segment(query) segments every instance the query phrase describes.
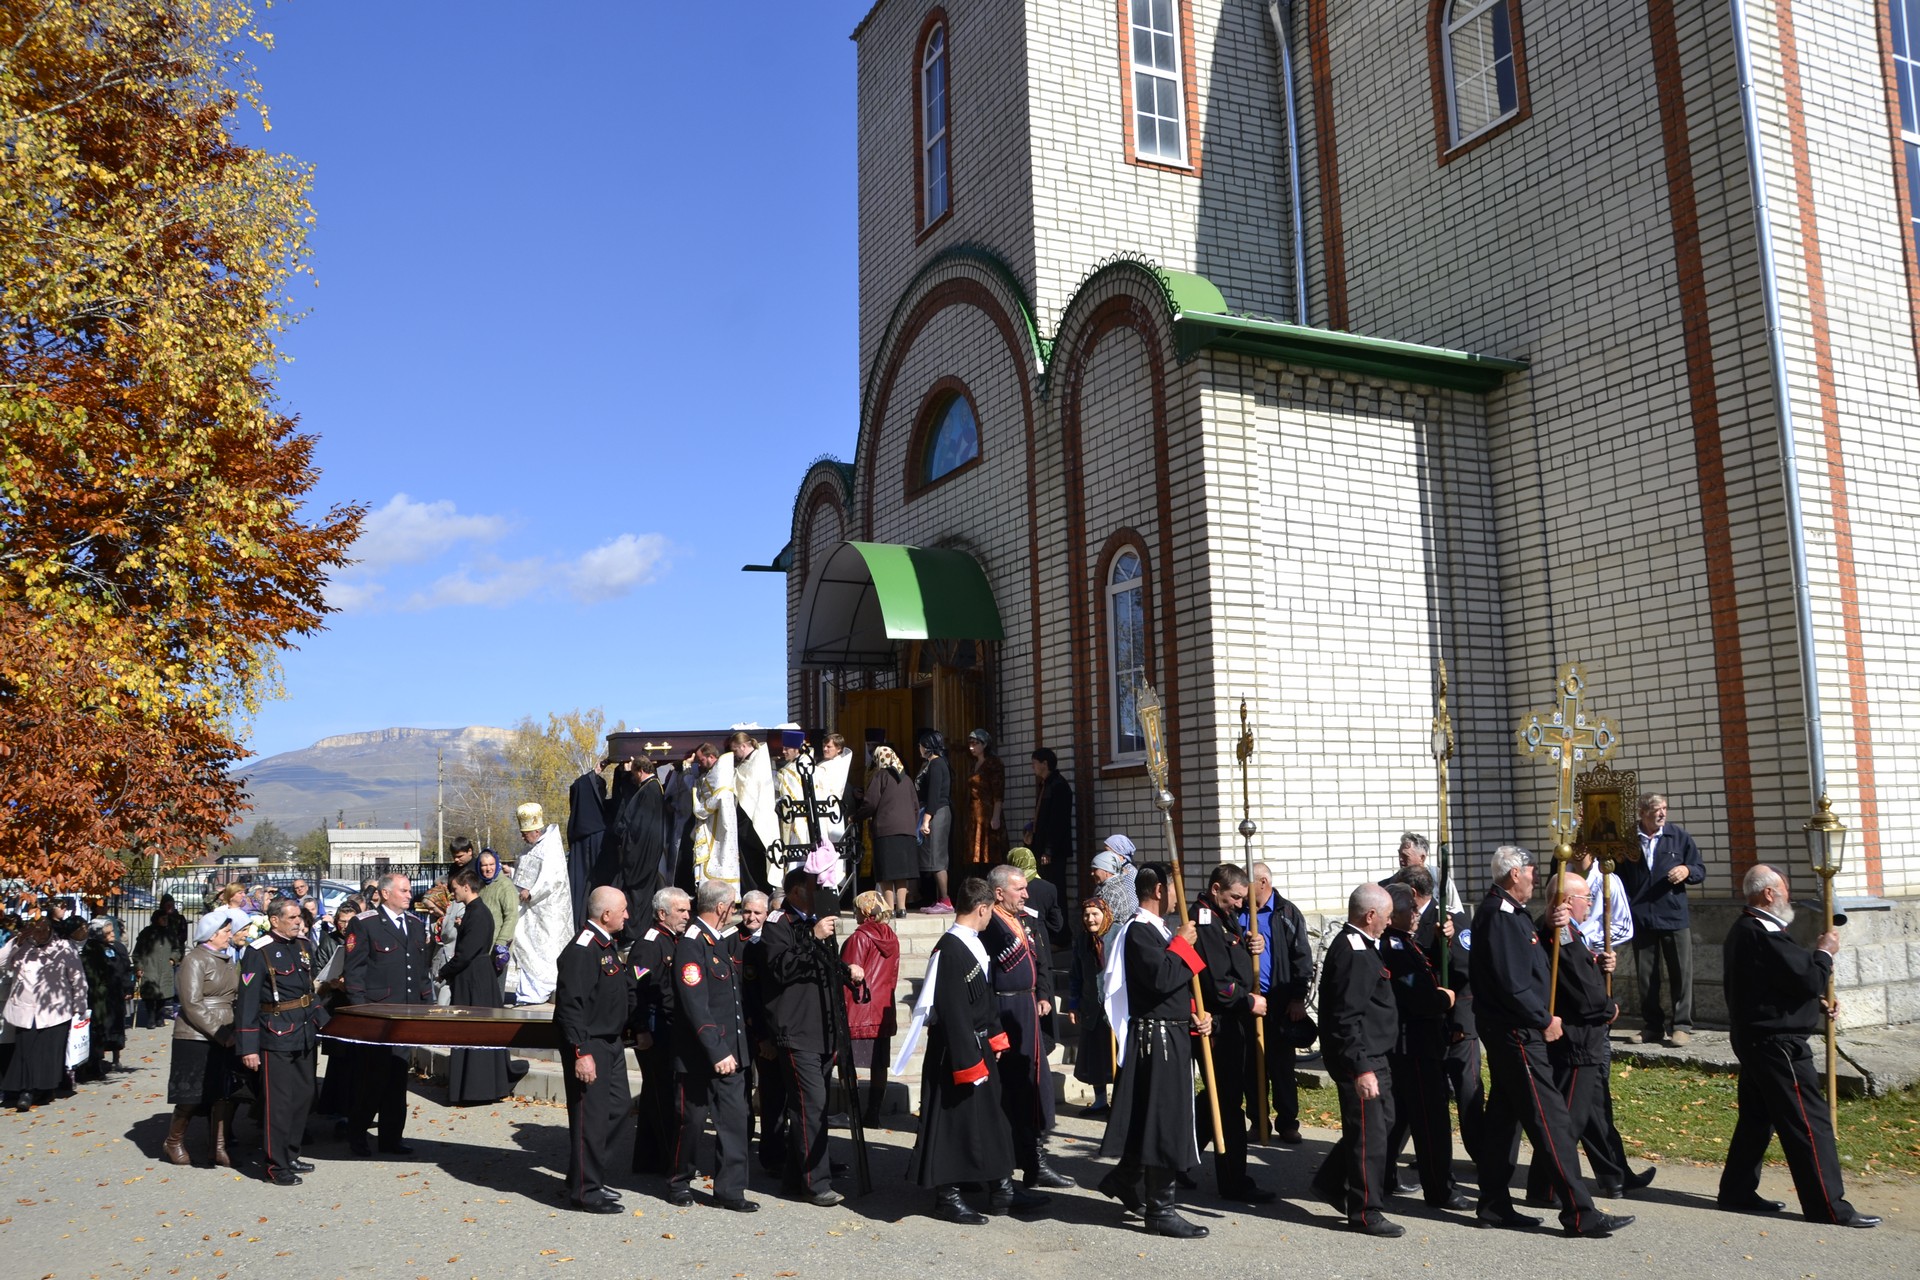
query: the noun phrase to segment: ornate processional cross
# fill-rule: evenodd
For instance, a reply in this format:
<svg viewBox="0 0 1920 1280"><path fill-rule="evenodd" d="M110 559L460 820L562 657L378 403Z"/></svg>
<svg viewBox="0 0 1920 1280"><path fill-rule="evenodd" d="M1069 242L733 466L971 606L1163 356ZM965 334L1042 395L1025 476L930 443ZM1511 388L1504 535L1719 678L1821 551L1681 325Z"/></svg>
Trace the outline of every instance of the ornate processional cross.
<svg viewBox="0 0 1920 1280"><path fill-rule="evenodd" d="M1557 772L1557 797L1552 826L1558 846L1570 846L1578 823L1573 784L1575 767L1589 760L1602 761L1612 754L1619 741L1615 726L1604 717L1590 717L1582 703L1587 677L1579 664L1569 663L1563 670L1557 686L1560 694L1558 709L1531 712L1519 729L1519 742L1525 754L1540 757Z"/></svg>

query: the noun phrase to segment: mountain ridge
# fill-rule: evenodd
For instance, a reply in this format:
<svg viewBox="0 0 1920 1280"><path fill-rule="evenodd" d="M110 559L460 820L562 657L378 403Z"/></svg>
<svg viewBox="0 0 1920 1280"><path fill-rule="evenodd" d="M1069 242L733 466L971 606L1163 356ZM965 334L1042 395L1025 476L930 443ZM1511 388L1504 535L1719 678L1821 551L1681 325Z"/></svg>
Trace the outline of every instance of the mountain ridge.
<svg viewBox="0 0 1920 1280"><path fill-rule="evenodd" d="M306 748L249 761L235 771L254 806L234 829L239 835L268 819L291 836L336 823L393 827L431 825L439 752L444 748L449 766L483 749L499 750L513 735L513 730L492 726L428 729L402 726L326 736Z"/></svg>

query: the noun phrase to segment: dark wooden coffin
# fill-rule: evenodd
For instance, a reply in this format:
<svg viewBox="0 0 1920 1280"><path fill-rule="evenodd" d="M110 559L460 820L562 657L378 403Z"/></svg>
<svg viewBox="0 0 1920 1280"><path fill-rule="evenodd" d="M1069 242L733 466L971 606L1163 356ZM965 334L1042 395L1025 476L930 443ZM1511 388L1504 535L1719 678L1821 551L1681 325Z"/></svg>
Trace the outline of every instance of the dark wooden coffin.
<svg viewBox="0 0 1920 1280"><path fill-rule="evenodd" d="M495 1008L418 1004L380 1003L344 1007L335 1011L322 1033L323 1038L358 1043L421 1047L556 1049L562 1046L551 1006L520 1008Z"/></svg>

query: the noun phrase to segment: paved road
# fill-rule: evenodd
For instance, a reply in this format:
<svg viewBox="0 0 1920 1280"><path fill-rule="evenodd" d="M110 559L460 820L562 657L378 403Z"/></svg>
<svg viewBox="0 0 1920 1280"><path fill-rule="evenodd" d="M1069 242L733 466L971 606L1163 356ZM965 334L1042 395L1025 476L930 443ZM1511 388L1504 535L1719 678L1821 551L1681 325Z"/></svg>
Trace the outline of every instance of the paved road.
<svg viewBox="0 0 1920 1280"><path fill-rule="evenodd" d="M1337 1230L1333 1214L1306 1194L1306 1181L1333 1135L1312 1130L1304 1147L1256 1152L1261 1179L1287 1198L1255 1214L1196 1195L1189 1214L1214 1228L1205 1242L1162 1242L1121 1221L1118 1207L1087 1189L1057 1195L1049 1217L968 1230L925 1218L926 1195L907 1184L909 1132L876 1135L874 1193L829 1210L784 1201L755 1173L762 1213L744 1217L705 1207L676 1211L660 1200L657 1179L622 1179L629 1214L596 1218L560 1208L565 1110L533 1102L452 1111L420 1091L408 1132L417 1156L356 1161L329 1137L308 1149L319 1166L300 1188L284 1189L214 1168L178 1169L157 1158L164 1127L165 1043L155 1032L137 1032L127 1059L141 1068L34 1114L0 1116L0 1274L17 1277L432 1277L563 1275L743 1278L923 1275L1079 1279L1157 1272L1172 1277L1304 1273L1325 1278L1420 1274L1446 1267L1461 1278L1551 1274L1766 1277L1908 1275L1920 1270L1920 1188L1907 1180L1856 1187L1854 1203L1890 1219L1880 1230L1863 1232L1723 1214L1710 1207L1716 1171L1666 1166L1647 1196L1629 1203L1641 1221L1611 1241L1568 1241L1551 1232L1486 1232L1403 1199L1393 1207L1409 1236L1382 1243ZM1097 1126L1068 1118L1054 1144L1064 1168L1088 1182L1099 1175ZM1784 1170L1768 1174L1767 1194L1792 1199ZM851 1160L850 1144L836 1136L836 1157ZM203 1124L189 1145L205 1152Z"/></svg>

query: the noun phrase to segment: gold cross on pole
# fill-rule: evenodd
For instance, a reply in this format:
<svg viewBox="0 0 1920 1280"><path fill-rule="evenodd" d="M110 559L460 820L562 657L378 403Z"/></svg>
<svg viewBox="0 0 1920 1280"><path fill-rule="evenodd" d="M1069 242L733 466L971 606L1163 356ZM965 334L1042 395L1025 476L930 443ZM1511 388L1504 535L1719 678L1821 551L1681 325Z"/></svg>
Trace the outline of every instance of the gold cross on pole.
<svg viewBox="0 0 1920 1280"><path fill-rule="evenodd" d="M1618 745L1618 734L1611 720L1590 716L1583 706L1583 693L1587 683L1585 672L1578 663L1567 663L1558 682L1559 706L1553 710L1531 712L1520 726L1518 737L1523 753L1540 758L1557 771L1558 783L1556 805L1551 825L1558 846L1569 846L1578 825L1573 786L1575 767L1591 758L1595 763L1607 759Z"/></svg>

